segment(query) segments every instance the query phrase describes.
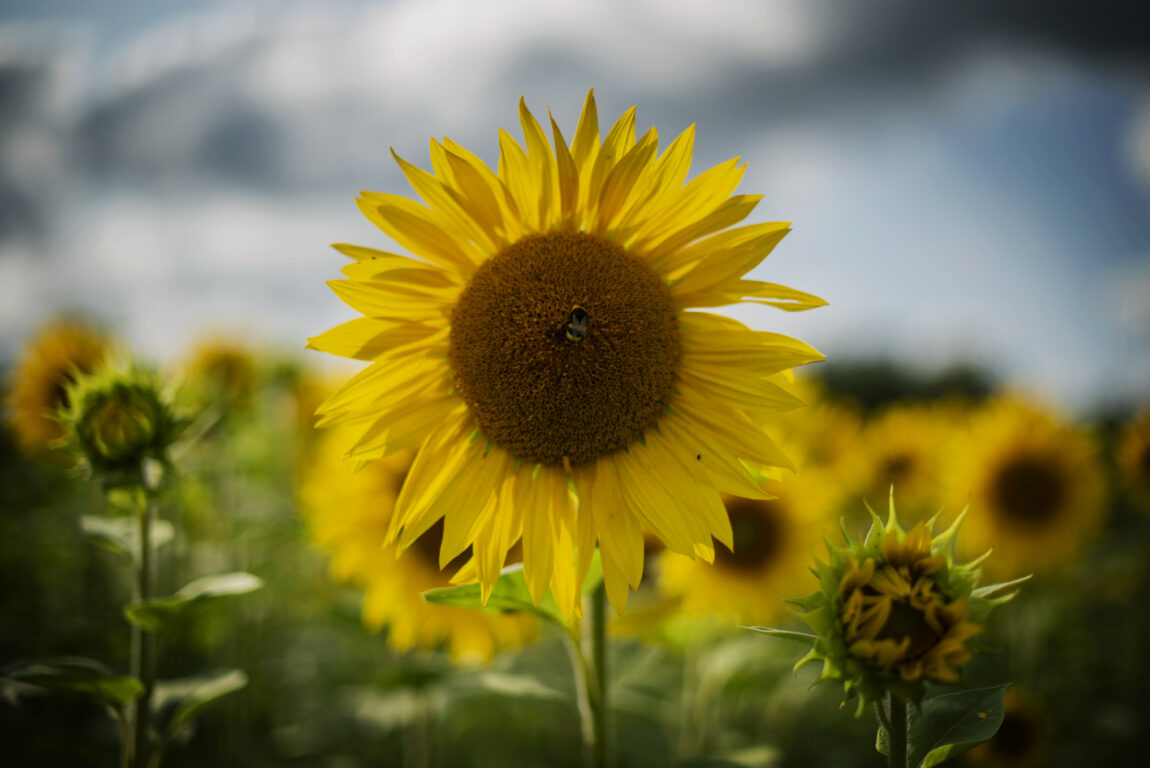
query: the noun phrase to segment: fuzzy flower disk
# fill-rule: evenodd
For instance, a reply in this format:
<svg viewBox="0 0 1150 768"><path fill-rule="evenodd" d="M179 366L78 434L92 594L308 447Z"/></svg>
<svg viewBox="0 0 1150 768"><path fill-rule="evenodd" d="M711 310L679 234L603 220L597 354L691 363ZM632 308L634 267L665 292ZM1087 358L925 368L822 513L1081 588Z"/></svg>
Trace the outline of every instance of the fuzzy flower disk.
<svg viewBox="0 0 1150 768"><path fill-rule="evenodd" d="M800 406L788 369L823 358L805 343L702 310L745 302L796 311L825 304L814 296L774 283L745 278L790 230L784 221L735 226L750 214L761 196L733 194L745 171L736 158L688 179L695 129L690 127L660 152L655 128L636 138L634 107L601 137L595 100L590 92L570 143L551 119L549 137L521 99L519 109L525 144L499 130L500 159L495 170L451 140L430 141L430 172L395 157L421 202L388 193L364 192L357 203L364 215L411 255L341 244L334 246L352 260L330 287L361 316L309 340L310 347L370 363L321 405L319 426L346 425L345 458L366 461L413 449L415 456L384 539L403 552L442 520L441 566L470 549L482 595L487 600L511 547L521 541L525 579L536 602L550 590L565 617L578 614L579 588L598 546L608 597L619 612L643 575L644 529L684 556L712 561L717 540L730 548L733 532L720 493L763 499L755 478L790 462L760 426L768 415Z"/></svg>

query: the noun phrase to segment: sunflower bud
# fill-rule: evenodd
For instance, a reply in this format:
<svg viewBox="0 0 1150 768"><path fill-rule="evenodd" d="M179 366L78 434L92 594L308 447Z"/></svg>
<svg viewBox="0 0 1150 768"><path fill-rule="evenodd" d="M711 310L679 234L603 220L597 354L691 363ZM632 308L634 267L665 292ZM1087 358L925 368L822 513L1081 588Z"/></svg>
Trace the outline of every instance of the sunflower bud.
<svg viewBox="0 0 1150 768"><path fill-rule="evenodd" d="M143 464L148 459L165 461L167 448L178 436L183 423L172 414L170 403L156 374L150 370L112 366L96 374L79 378L69 391L69 407L60 415L70 445L92 469L108 480L119 482L138 482Z"/></svg>
<svg viewBox="0 0 1150 768"><path fill-rule="evenodd" d="M935 520L919 523L908 531L900 527L892 500L886 524L871 510L872 524L863 541L855 542L844 532L845 548L827 542L829 562L816 565L821 590L793 602L799 617L812 627L817 637L811 651L795 666L822 660L823 668L819 681L833 679L843 682L846 701L858 695L860 712L867 703L881 699L890 692L910 701L921 700L926 682L958 683L962 668L979 649L972 640L983 631L989 611L1013 598L1017 591L1006 591L1024 579L978 588L981 559L963 565L954 561L954 541L964 513L946 531L935 536L932 531Z"/></svg>

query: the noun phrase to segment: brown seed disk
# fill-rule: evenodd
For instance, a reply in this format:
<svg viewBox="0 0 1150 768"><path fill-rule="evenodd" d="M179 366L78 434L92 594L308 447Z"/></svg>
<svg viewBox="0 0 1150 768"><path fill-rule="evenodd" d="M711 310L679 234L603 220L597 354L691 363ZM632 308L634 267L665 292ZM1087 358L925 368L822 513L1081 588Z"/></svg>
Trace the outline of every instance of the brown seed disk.
<svg viewBox="0 0 1150 768"><path fill-rule="evenodd" d="M1057 471L1056 467L1047 457L1023 455L1013 459L1000 469L993 480L992 492L995 500L1008 522L1020 525L1049 523L1057 516L1064 500L1066 490L1064 480Z"/></svg>
<svg viewBox="0 0 1150 768"><path fill-rule="evenodd" d="M636 441L655 421L669 400L678 369L679 353L676 312L669 292L654 272L618 246L596 236L569 232L534 235L521 239L479 267L460 296L452 314L449 353L456 384L473 413L484 436L519 458L550 465L587 463ZM576 307L586 312L578 317L578 333L568 333Z"/></svg>
<svg viewBox="0 0 1150 768"><path fill-rule="evenodd" d="M782 500L756 500L734 497L727 500L726 505L732 528L734 551L719 542L715 548L715 565L732 571L755 573L766 567L782 551L786 532L785 511Z"/></svg>

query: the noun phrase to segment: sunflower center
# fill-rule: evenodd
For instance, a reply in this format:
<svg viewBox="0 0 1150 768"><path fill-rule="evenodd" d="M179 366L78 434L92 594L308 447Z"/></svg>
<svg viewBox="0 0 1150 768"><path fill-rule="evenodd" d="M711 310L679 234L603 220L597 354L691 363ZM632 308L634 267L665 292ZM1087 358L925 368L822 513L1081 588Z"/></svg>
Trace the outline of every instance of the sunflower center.
<svg viewBox="0 0 1150 768"><path fill-rule="evenodd" d="M915 464L914 455L903 453L891 455L884 460L879 474L888 485L893 483L897 488L905 478L911 474Z"/></svg>
<svg viewBox="0 0 1150 768"><path fill-rule="evenodd" d="M436 571L440 571L439 562L439 554L443 538L444 528L443 518L440 518L426 531L415 540L409 549L425 564ZM469 547L449 562L442 570L446 573L453 573L465 564L472 554Z"/></svg>
<svg viewBox="0 0 1150 768"><path fill-rule="evenodd" d="M1038 735L1033 723L1026 718L1008 711L1005 715L1002 724L990 742L990 750L996 754L1006 758L1021 759L1029 756L1034 752Z"/></svg>
<svg viewBox="0 0 1150 768"><path fill-rule="evenodd" d="M732 528L734 551L719 543L715 549L715 564L732 571L745 572L758 572L773 561L782 549L785 532L784 516L785 511L779 499L764 501L737 498L728 501L727 508Z"/></svg>
<svg viewBox="0 0 1150 768"><path fill-rule="evenodd" d="M1065 494L1064 480L1047 461L1031 456L1024 456L1015 459L1003 467L995 477L992 490L995 501L1008 520L1021 524L1032 524L1048 522L1057 515Z"/></svg>
<svg viewBox="0 0 1150 768"><path fill-rule="evenodd" d="M880 640L888 639L900 643L908 637L910 641L906 655L907 659L917 659L930 650L941 638L928 624L921 611L902 601L893 601L888 619L876 637Z"/></svg>
<svg viewBox="0 0 1150 768"><path fill-rule="evenodd" d="M586 463L630 445L653 425L670 398L679 363L677 319L670 293L653 271L613 243L589 234L557 232L524 237L480 266L460 296L451 316L449 355L456 384L485 437L519 458L550 465Z"/></svg>

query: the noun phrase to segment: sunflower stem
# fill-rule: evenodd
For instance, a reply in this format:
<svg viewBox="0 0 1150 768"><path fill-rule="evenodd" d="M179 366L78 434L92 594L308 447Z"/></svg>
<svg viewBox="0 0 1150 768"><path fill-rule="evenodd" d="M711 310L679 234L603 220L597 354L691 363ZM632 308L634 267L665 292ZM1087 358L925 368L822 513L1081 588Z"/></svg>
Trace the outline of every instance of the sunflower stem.
<svg viewBox="0 0 1150 768"><path fill-rule="evenodd" d="M137 768L147 768L151 763L151 729L152 701L156 670L156 635L133 623L131 633L131 672L143 685L144 691L134 704L134 711L131 720L131 764ZM137 538L135 552L135 567L134 600L148 600L154 592L154 562L151 540L151 531L156 512L156 497L150 482L145 478L143 485L144 502L137 513Z"/></svg>
<svg viewBox="0 0 1150 768"><path fill-rule="evenodd" d="M608 764L608 690L607 681L608 671L606 625L606 595L604 583L600 583L590 592L588 616L584 624L584 646L590 646L591 653L585 665L592 726L591 731L592 740L589 745L590 761L591 768L606 768Z"/></svg>
<svg viewBox="0 0 1150 768"><path fill-rule="evenodd" d="M907 768L907 739L908 723L906 702L892 693L888 693L888 703L889 717L883 726L887 728L888 738L888 768ZM881 703L879 707L881 712Z"/></svg>

